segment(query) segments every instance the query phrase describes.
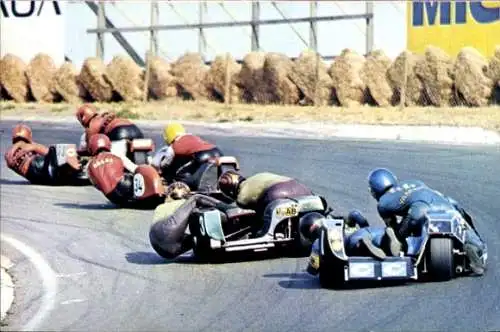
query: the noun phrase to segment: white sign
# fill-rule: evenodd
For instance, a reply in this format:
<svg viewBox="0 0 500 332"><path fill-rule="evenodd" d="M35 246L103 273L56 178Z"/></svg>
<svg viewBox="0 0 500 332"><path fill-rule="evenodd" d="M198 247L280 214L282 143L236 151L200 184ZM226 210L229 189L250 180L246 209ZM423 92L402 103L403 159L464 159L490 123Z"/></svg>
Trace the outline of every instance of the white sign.
<svg viewBox="0 0 500 332"><path fill-rule="evenodd" d="M10 53L19 57L27 64L37 53L44 53L49 55L54 61L57 66L61 65L64 61L65 41L65 19L64 21L65 6L64 1L34 0L29 1L23 0L2 0L0 3L0 56Z"/></svg>

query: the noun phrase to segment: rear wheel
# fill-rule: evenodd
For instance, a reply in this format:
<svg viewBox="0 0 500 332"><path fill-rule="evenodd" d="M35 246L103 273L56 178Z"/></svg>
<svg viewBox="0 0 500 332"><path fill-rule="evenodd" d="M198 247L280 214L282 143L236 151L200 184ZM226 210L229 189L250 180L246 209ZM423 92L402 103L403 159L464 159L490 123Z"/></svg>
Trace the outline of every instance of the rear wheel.
<svg viewBox="0 0 500 332"><path fill-rule="evenodd" d="M430 240L428 260L428 266L429 272L433 280L440 281L447 281L453 278L454 274L454 266L453 243L452 239L446 238L434 238Z"/></svg>
<svg viewBox="0 0 500 332"><path fill-rule="evenodd" d="M333 265L329 262L322 259L320 263L319 272L319 278L320 284L323 288L332 289L340 289L345 287L346 283L344 279L344 270L343 266L339 265Z"/></svg>

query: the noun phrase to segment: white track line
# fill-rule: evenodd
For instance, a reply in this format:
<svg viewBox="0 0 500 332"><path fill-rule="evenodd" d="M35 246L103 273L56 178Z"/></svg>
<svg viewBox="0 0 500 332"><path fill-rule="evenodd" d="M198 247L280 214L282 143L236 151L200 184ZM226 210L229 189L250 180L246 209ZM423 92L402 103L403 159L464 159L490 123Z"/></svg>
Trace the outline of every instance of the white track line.
<svg viewBox="0 0 500 332"><path fill-rule="evenodd" d="M31 331L36 329L37 327L50 312L54 308L57 291L57 283L56 274L42 256L34 249L22 242L2 233L0 238L11 245L29 259L38 271L39 274L43 280L44 292L41 305L35 316L30 319L22 328L23 331Z"/></svg>

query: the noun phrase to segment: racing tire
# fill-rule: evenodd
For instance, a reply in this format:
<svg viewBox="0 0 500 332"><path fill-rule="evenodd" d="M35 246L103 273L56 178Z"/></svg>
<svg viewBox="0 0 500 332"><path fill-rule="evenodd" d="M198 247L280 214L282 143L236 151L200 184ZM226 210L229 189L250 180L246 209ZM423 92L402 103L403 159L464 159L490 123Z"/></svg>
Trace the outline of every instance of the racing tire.
<svg viewBox="0 0 500 332"><path fill-rule="evenodd" d="M346 283L344 280L343 271L344 271L342 266L335 266L330 264L322 260L320 264L319 271L319 278L320 284L322 288L331 289L342 289L346 287Z"/></svg>
<svg viewBox="0 0 500 332"><path fill-rule="evenodd" d="M146 152L142 151L137 151L139 152L133 152L133 159L132 161L137 165L146 165L148 160L148 157Z"/></svg>
<svg viewBox="0 0 500 332"><path fill-rule="evenodd" d="M292 252L293 257L306 257L310 255L312 247L312 242L303 236L300 231L296 230L294 237L295 236L293 243Z"/></svg>
<svg viewBox="0 0 500 332"><path fill-rule="evenodd" d="M453 278L455 269L454 263L453 244L453 240L449 238L434 238L430 240L428 260L428 269L432 280L439 281L447 281Z"/></svg>

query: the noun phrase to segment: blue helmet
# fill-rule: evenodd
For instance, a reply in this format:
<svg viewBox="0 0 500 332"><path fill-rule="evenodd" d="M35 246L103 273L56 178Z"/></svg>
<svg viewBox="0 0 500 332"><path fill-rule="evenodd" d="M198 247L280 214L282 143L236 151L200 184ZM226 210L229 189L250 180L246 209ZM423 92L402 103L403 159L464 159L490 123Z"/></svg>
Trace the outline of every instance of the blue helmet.
<svg viewBox="0 0 500 332"><path fill-rule="evenodd" d="M397 184L398 180L396 176L392 172L387 169L383 168L377 168L370 173L368 177L369 189L372 196L377 200L386 192L391 188Z"/></svg>

